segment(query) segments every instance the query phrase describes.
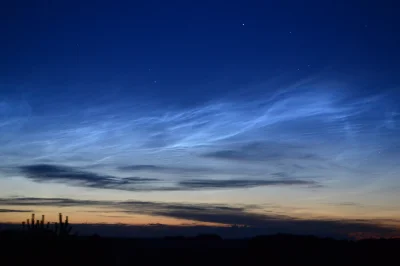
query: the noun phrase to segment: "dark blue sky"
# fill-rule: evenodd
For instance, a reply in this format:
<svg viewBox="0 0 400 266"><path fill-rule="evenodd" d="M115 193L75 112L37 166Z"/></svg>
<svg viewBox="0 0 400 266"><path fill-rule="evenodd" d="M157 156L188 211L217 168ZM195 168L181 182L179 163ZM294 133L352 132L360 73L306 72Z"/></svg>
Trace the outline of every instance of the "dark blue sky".
<svg viewBox="0 0 400 266"><path fill-rule="evenodd" d="M399 126L400 21L393 1L97 1L9 1L0 3L0 151L0 196L5 206L10 196L47 198L78 198L82 200L122 201L132 199L158 203L154 204L222 204L245 204L240 210L244 216L263 210L288 217L393 221L400 219L399 167L396 163L400 157ZM237 223L239 218L231 213L218 212L213 219L191 213L191 207L179 215L142 208L135 218L125 208L113 210L127 223L131 221L177 223L181 221ZM97 204L74 205L72 211L79 221L102 219L107 222L121 221L83 212L82 208L95 208ZM23 213L3 211L0 216L9 221L18 220ZM57 212L50 203L35 211ZM257 217L257 226L270 216Z"/></svg>
<svg viewBox="0 0 400 266"><path fill-rule="evenodd" d="M59 95L63 91L68 94L77 93L86 99L85 94L98 94L116 88L129 97L144 96L169 103L193 104L243 88L250 84L261 82L283 74L291 79L332 71L362 79L371 78L368 82L376 83L376 79L391 84L399 70L399 21L396 17L394 5L387 1L332 1L284 1L275 3L268 1L158 1L46 1L17 1L2 4L1 82L15 86L13 93L20 93L26 90L23 83L44 93Z"/></svg>

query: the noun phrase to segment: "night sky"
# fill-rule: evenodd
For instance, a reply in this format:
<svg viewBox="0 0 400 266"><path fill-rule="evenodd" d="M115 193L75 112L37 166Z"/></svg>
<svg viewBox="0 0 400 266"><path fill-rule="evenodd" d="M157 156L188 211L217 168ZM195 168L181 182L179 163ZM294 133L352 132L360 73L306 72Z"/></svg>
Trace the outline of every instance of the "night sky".
<svg viewBox="0 0 400 266"><path fill-rule="evenodd" d="M333 225L341 220L353 224L372 224L368 230L379 232L381 226L400 229L400 75L400 20L393 1L154 1L37 1L1 1L0 10L0 222L19 222L34 212L56 218L59 211L69 215L71 222L145 224L202 224L212 226L239 224L262 228L280 220L280 231L290 231L294 228L315 228L321 223L327 231L336 230ZM358 231L352 226L348 233Z"/></svg>

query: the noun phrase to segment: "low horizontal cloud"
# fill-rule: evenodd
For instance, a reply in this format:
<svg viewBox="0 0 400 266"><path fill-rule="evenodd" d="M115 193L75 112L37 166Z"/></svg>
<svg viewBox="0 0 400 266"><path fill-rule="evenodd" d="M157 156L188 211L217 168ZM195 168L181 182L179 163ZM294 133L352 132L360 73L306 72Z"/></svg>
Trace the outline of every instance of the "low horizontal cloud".
<svg viewBox="0 0 400 266"><path fill-rule="evenodd" d="M264 228L264 232L273 233L283 232L285 233L310 234L334 236L339 234L346 235L356 232L372 232L382 234L395 232L397 228L374 224L373 221L362 220L352 221L346 220L308 219L310 220L299 219L270 212L261 212L260 206L240 205L209 204L201 203L172 203L140 201L94 201L60 198L0 198L0 206L77 206L94 207L103 206L108 208L110 214L121 215L121 213L132 214L144 214L152 216L160 216L201 222L218 223L228 225L232 225L237 224L250 226L252 228Z"/></svg>
<svg viewBox="0 0 400 266"><path fill-rule="evenodd" d="M336 203L331 203L328 205L341 206L351 206L358 207L362 207L362 205L358 203L352 202L340 202Z"/></svg>
<svg viewBox="0 0 400 266"><path fill-rule="evenodd" d="M34 206L81 207L108 207L111 211L115 211L133 214L143 214L191 220L202 222L210 222L228 224L246 224L253 225L258 224L265 218L263 215L250 213L247 211L258 208L252 205L234 206L223 204L180 203L148 202L150 201L109 201L101 200L97 201L85 200L80 200L65 198L32 198L17 197L15 198L0 198L0 206Z"/></svg>
<svg viewBox="0 0 400 266"><path fill-rule="evenodd" d="M83 206L94 206L109 205L113 203L110 201L104 201L84 200L80 200L65 198L47 198L25 197L13 197L9 198L0 198L0 206L47 206L60 207Z"/></svg>
<svg viewBox="0 0 400 266"><path fill-rule="evenodd" d="M171 203L151 202L143 202L131 201L129 202L123 202L117 206L122 207L122 211L130 213L139 213L158 216L162 216L201 222L207 222L225 224L245 224L253 226L260 225L270 217L261 214L251 213L252 207L246 206L240 206L208 204Z"/></svg>
<svg viewBox="0 0 400 266"><path fill-rule="evenodd" d="M71 167L57 165L41 164L37 164L20 167L20 170L25 177L36 182L53 182L66 183L71 185L97 188L101 188L131 190L135 190L135 186L141 185L147 183L159 181L159 179L149 178L134 177L120 178L108 175L103 175L86 171Z"/></svg>
<svg viewBox="0 0 400 266"><path fill-rule="evenodd" d="M32 212L32 210L25 210L9 209L0 209L0 213L21 213L28 212Z"/></svg>
<svg viewBox="0 0 400 266"><path fill-rule="evenodd" d="M120 178L108 175L103 175L81 170L77 168L55 165L41 164L24 166L19 168L23 175L27 178L36 182L54 182L67 184L73 186L88 187L100 189L113 189L129 191L171 191L194 190L219 189L234 189L255 187L264 186L312 186L314 187L318 185L315 181L283 178L281 179L276 178L270 179L230 179L226 180L204 179L193 179L169 181L169 185L162 185L163 180L154 178L128 177L124 178ZM145 165L134 166L134 169L148 169L161 168L155 166ZM178 169L173 167L168 168L164 169Z"/></svg>

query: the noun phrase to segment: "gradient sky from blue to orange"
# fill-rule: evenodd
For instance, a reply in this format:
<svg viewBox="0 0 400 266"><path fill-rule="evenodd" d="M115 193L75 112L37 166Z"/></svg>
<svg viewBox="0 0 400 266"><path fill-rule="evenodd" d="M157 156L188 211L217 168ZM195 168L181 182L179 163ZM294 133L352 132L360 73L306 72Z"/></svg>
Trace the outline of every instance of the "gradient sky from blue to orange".
<svg viewBox="0 0 400 266"><path fill-rule="evenodd" d="M317 1L272 3L267 1L190 1L41 1L15 1L1 4L0 95L0 204L0 221L16 222L27 216L25 212L10 212L15 209L57 214L59 208L50 204L25 206L14 198L57 198L102 201L108 214L104 215L97 203L74 203L64 210L78 222L173 223L198 222L216 222L197 215L166 212L167 205L153 205L151 210L136 206L133 211L113 206L112 201L141 201L162 204L187 204L183 207L208 205L242 206L247 212L306 219L361 219L396 224L400 221L399 138L400 107L399 70L399 22L389 1L373 4L360 1L327 3ZM232 215L224 223L238 223Z"/></svg>

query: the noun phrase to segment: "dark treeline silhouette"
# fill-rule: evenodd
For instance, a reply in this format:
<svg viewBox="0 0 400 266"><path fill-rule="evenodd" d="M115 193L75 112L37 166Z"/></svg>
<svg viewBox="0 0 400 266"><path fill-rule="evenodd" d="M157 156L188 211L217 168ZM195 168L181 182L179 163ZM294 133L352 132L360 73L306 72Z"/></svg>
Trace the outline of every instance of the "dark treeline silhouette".
<svg viewBox="0 0 400 266"><path fill-rule="evenodd" d="M105 237L95 234L88 236L73 234L67 218L63 221L62 214L59 214L59 223L45 223L43 215L41 221L34 219L34 215L29 219L18 229L0 231L1 254L0 265L61 265L132 265L144 263L152 265L156 263L188 265L194 263L211 264L278 265L308 264L329 265L398 265L399 259L397 254L400 249L400 239L340 240L310 236L304 236L285 234L279 234L239 239L224 239L216 234L200 234L194 237L180 236L168 236L161 238L127 238Z"/></svg>

